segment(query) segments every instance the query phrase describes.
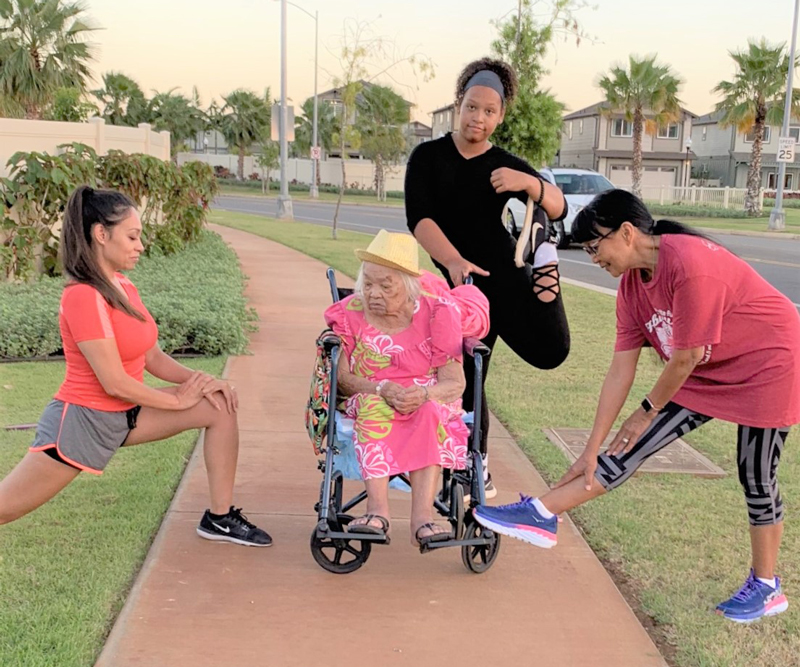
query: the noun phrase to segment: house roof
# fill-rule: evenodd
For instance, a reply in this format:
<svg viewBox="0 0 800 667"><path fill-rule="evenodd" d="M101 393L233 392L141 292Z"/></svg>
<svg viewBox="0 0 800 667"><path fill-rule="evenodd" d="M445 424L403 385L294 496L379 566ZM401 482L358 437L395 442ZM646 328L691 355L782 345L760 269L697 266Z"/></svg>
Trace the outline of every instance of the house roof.
<svg viewBox="0 0 800 667"><path fill-rule="evenodd" d="M608 108L607 102L602 101L576 111L562 117L562 120L565 121L594 116L599 115L602 109ZM699 118L697 115L682 107L681 106L681 111L693 119Z"/></svg>
<svg viewBox="0 0 800 667"><path fill-rule="evenodd" d="M686 152L656 152L647 151L642 153L642 160L685 160L687 156ZM624 159L631 159L634 153L630 150L597 150L596 155L601 158ZM691 149L688 153L690 161L699 158Z"/></svg>
<svg viewBox="0 0 800 667"><path fill-rule="evenodd" d="M431 114L435 114L442 111L453 110L455 109L455 105L456 104L452 103L451 104L436 109L429 113Z"/></svg>
<svg viewBox="0 0 800 667"><path fill-rule="evenodd" d="M703 115L699 117L693 121L693 125L697 126L701 125L716 124L722 118L723 112L719 111L715 111Z"/></svg>
<svg viewBox="0 0 800 667"><path fill-rule="evenodd" d="M319 98L324 98L341 99L341 96L339 92L339 87L336 87L317 94ZM380 84L373 83L362 79L357 83L361 83L362 89L368 89ZM416 105L404 98L402 99L409 108Z"/></svg>

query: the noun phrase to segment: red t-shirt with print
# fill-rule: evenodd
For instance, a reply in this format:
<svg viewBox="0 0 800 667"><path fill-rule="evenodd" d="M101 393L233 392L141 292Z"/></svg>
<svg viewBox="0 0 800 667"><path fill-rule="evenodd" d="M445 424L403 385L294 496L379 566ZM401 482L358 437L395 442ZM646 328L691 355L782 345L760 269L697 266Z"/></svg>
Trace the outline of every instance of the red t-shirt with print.
<svg viewBox="0 0 800 667"><path fill-rule="evenodd" d="M617 297L617 351L633 350L649 344L667 361L675 350L705 347L705 356L672 400L680 405L697 412L743 425L766 428L784 427L800 422L800 317L796 307L744 261L724 248L706 239L687 235L662 235L655 274L650 282L644 283L638 270L627 271L622 277Z"/></svg>
<svg viewBox="0 0 800 667"><path fill-rule="evenodd" d="M77 344L86 341L111 338L115 340L125 372L140 383L144 379L145 353L157 343L158 335L157 325L143 304L134 285L121 273L117 277L131 305L146 318L144 322L110 306L95 288L81 283L72 283L66 286L61 299L59 322L66 363L66 377L54 398L64 402L105 411L122 411L135 407L131 403L109 396L103 388L89 363L80 350Z"/></svg>

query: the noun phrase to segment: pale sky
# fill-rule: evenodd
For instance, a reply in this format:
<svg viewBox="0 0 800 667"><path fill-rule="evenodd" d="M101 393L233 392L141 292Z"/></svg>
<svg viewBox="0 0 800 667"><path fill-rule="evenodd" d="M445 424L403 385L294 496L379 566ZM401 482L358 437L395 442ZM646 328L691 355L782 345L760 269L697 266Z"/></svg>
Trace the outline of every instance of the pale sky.
<svg viewBox="0 0 800 667"><path fill-rule="evenodd" d="M97 48L96 77L110 70L121 71L137 80L148 94L177 87L188 94L196 84L204 105L240 86L260 93L269 85L275 98L280 90L280 0L136 0L85 0L89 16L104 29L95 33ZM764 37L772 43L790 41L794 0L766 0L755 4L750 0L595 0L595 9L585 8L578 15L586 32L597 37L577 47L572 39L557 44L545 61L551 73L543 82L571 112L603 99L595 81L613 64L626 61L629 54L657 53L661 61L670 64L685 82L680 95L685 107L699 115L711 111L716 100L709 91L721 80L732 76L734 68L727 51L746 46L747 39ZM333 54L339 50L346 17L372 22L373 35L391 38L403 54L422 53L434 60L437 76L427 83L404 66L392 71L398 85L385 78L378 81L390 85L415 104L414 118L430 124L429 112L452 101L455 78L468 61L488 54L497 30L489 22L517 9L517 0L299 0L295 3L312 13L319 10L319 92L329 89L339 67ZM295 7L288 6L288 96L297 107L314 92L314 20Z"/></svg>

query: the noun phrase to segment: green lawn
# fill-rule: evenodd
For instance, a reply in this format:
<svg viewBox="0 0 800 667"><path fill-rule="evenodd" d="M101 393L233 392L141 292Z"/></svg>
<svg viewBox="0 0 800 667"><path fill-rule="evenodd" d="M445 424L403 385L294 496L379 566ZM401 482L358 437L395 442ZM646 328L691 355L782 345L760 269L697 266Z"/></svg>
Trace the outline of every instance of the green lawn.
<svg viewBox="0 0 800 667"><path fill-rule="evenodd" d="M112 460L103 476L81 475L51 502L15 523L0 527L0 665L7 667L83 667L93 664L138 572L180 480L196 440L196 430L159 443L122 449ZM64 377L64 362L0 364L0 479L22 458L33 437L33 431L6 432L4 426L34 422ZM219 375L224 363L223 357L187 360L186 365Z"/></svg>
<svg viewBox="0 0 800 667"><path fill-rule="evenodd" d="M769 210L765 208L766 217L753 219L721 218L687 217L676 217L677 220L695 226L718 230L739 230L763 232L768 231L769 215ZM794 208L786 208L786 223L784 233L800 234L800 209Z"/></svg>
<svg viewBox="0 0 800 667"><path fill-rule="evenodd" d="M725 479L709 480L688 476L640 475L615 492L571 513L593 549L611 572L671 664L689 667L800 665L800 616L793 606L782 616L750 626L739 626L713 615L712 607L741 585L749 567L748 524L743 496L736 477L735 454L736 426L713 421L686 439L729 474ZM614 345L614 307L613 298L566 284L564 296L572 332L572 351L568 360L557 370L544 372L528 367L502 344L497 345L488 382L489 405L514 436L522 449L551 484L567 469L566 458L542 434L543 427L591 427L598 394ZM256 216L215 212L211 221L252 232L297 249L353 276L359 264L352 251L369 240L362 234L340 231L338 241L331 241L329 229L309 224L284 222ZM800 600L800 533L790 521L785 535L779 570L791 600ZM791 514L800 497L800 459L793 435L783 458L780 475L783 495ZM626 416L654 382L662 366L652 355L644 353ZM426 256L422 265L432 267Z"/></svg>

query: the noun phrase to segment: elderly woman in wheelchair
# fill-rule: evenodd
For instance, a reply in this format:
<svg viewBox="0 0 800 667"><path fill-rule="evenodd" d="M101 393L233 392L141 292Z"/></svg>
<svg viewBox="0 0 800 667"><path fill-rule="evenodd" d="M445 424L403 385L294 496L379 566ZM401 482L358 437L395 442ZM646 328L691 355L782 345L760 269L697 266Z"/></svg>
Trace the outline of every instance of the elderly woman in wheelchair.
<svg viewBox="0 0 800 667"><path fill-rule="evenodd" d="M411 541L416 547L452 539L451 527L433 522L434 503L442 467L457 470L466 468L469 430L462 420L461 396L466 386L462 361L462 315L456 301L429 290L439 278L419 273L417 243L411 236L381 231L367 249L355 252L362 261L354 294L332 305L325 313L326 322L341 339L342 349L338 370L339 408L354 421L354 448L367 493L366 513L350 521L347 532L385 536L388 543L390 530L388 493L390 476L408 472L412 489ZM487 320L489 304L483 304Z"/></svg>

